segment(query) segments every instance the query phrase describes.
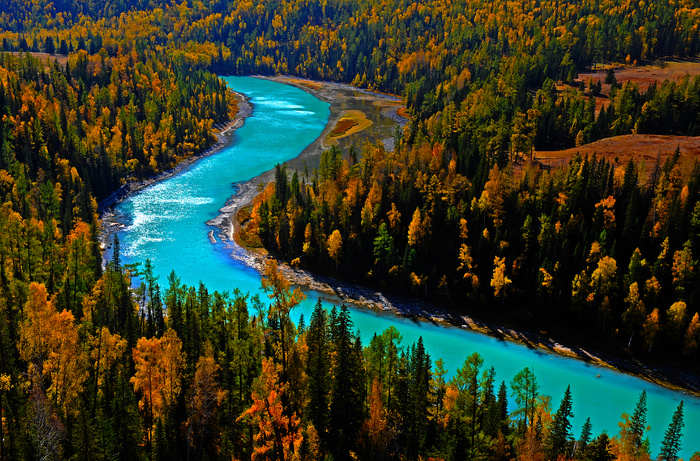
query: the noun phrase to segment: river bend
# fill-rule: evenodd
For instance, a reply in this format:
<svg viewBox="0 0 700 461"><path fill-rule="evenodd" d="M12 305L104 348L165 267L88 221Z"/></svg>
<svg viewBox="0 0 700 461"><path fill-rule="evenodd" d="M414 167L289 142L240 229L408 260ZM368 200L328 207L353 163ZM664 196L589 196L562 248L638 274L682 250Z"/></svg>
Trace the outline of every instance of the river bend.
<svg viewBox="0 0 700 461"><path fill-rule="evenodd" d="M232 88L248 97L253 107L253 113L235 133L229 146L214 155L203 158L173 177L146 188L117 205L114 210L117 218L124 226L118 233L124 262L143 262L147 257L152 260L161 285L167 287L167 276L173 269L186 285L196 285L202 280L210 290L231 291L237 287L243 292L260 293L260 275L254 270L233 259L226 243L212 243L207 234L213 229L204 223L218 215L219 210L235 191L234 183L248 180L297 155L319 136L327 122L330 112L328 104L297 88L266 80L244 77L230 77L226 79ZM661 439L680 400L684 400L685 425L681 456L687 460L694 451L700 450L700 399L658 386L641 379L605 368L457 328L439 326L353 308L352 319L366 346L374 332L379 333L393 324L403 335L403 345L409 345L421 336L433 360L442 357L450 374L460 367L468 355L475 351L481 354L487 367L495 366L497 383L504 379L508 383L518 371L527 365L534 369L542 393L552 396L553 411L557 408L567 385L571 385L573 401L573 433L577 439L586 416L591 418L594 435L606 429L612 437L620 431L617 425L623 412L632 413L640 392L646 388L648 395L648 423L653 427L649 435L653 458L659 453ZM307 299L295 313L297 319L302 312L307 320L319 295L310 291Z"/></svg>

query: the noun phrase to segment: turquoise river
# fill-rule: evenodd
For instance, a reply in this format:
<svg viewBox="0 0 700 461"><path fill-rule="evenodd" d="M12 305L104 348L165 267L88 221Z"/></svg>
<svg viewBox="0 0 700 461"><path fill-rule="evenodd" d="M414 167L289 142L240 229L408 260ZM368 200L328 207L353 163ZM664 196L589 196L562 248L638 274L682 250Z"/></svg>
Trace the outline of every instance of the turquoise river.
<svg viewBox="0 0 700 461"><path fill-rule="evenodd" d="M297 155L320 134L327 122L330 112L328 104L297 88L265 80L246 77L232 77L227 79L231 88L248 96L253 106L253 113L235 133L229 146L215 154L201 159L177 175L146 188L119 204L115 210L118 218L125 226L119 233L124 262L143 262L147 257L152 260L161 285L167 285L167 276L173 269L186 285L196 285L202 280L210 290L231 291L237 286L242 292L260 293L260 274L233 259L225 243L211 244L208 235L211 228L204 223L217 216L220 208L234 192L234 183L250 179ZM466 357L476 351L484 358L486 367L495 366L498 381L509 383L515 374L526 366L533 367L542 393L552 396L553 411L557 408L567 386L571 384L574 417L573 431L576 438L586 417L591 417L594 435L605 429L612 436L618 434L620 417L623 412L631 413L642 390L648 392L648 418L652 457L657 457L663 435L680 400L684 400L685 423L682 456L687 460L693 452L700 450L700 399L661 387L635 377L575 360L457 328L439 326L352 308L352 319L365 345L375 332L379 333L393 325L402 333L404 345L410 345L421 336L434 361L442 357L450 373L462 365ZM303 313L307 320L319 294L310 291L304 304L294 312L297 317Z"/></svg>

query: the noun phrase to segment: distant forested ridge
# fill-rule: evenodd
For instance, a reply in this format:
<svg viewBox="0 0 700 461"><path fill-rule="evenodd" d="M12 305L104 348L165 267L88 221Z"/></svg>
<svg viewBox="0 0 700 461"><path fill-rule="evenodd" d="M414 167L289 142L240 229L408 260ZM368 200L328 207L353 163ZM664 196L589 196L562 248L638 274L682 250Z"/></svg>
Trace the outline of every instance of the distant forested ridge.
<svg viewBox="0 0 700 461"><path fill-rule="evenodd" d="M642 89L607 72L604 109L596 104L601 82L576 82L578 72L613 63L635 65L661 58L696 59L699 49L699 1L567 1L423 2L315 1L3 0L0 14L0 459L49 459L347 459L467 459L633 459L676 459L684 407L675 413L660 448L645 443L646 407L644 394L631 415L623 415L619 435L602 433L586 424L580 436L570 433L571 395L566 392L558 408L538 392L535 375L527 368L501 387L478 355L472 355L449 382L440 361L432 362L420 343L402 346L399 332L389 330L362 347L345 309L325 313L320 305L307 325L293 325L288 314L302 294L291 291L272 266L265 274L270 304L234 291L227 295L182 285L174 273L160 287L149 263L124 267L115 241L114 259L103 268L98 243L97 204L130 178L141 179L163 171L214 144L213 126L230 120L237 107L218 74L286 74L343 82L404 96L410 121L392 152L370 145L325 152L317 169L304 177L277 167L276 180L256 198L245 234L299 265L357 280L403 290L461 308L600 339L618 351L625 347L637 357L672 357L695 368L700 331L697 257L700 234L700 169L676 154L663 161L621 164L595 156L573 158L567 167L549 171L532 162L534 149L559 149L627 133L700 135L700 79L691 77ZM134 275L145 281L138 289L129 289Z"/></svg>

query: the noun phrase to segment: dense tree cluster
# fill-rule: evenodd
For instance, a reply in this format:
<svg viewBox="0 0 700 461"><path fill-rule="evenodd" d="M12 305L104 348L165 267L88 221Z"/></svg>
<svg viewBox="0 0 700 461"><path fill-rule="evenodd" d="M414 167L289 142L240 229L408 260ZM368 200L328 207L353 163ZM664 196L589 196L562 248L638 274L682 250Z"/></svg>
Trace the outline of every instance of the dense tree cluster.
<svg viewBox="0 0 700 461"><path fill-rule="evenodd" d="M340 81L404 95L412 121L392 153L377 147L326 152L314 176L288 176L283 166L255 202L246 234L301 265L411 290L416 294L498 311L553 325L570 325L645 351L680 353L695 358L700 338L698 273L693 255L700 242L700 168L687 169L676 155L664 164L614 165L595 157L573 159L568 167L554 171L530 167L515 175L513 167L536 149L562 148L625 133L699 134L700 79L661 83L643 91L608 74L604 108L596 109L602 83L574 85L578 71L607 62L635 63L666 56L695 57L699 50L700 6L696 0L657 2L607 0L561 1L304 1L4 0L0 17L0 460L33 458L118 459L352 459L484 458L495 459L649 459L645 395L614 437L585 425L577 442L571 433L572 395L567 391L554 414L529 368L501 386L476 353L449 380L440 360L433 364L421 342L405 347L397 330L388 330L363 347L345 308L326 312L319 305L307 326L290 321L290 310L303 298L270 266L263 284L271 303L239 293L222 294L183 285L173 273L162 292L150 265L124 267L115 241L113 260L103 268L98 251L96 205L131 177L141 178L161 172L213 144L212 125L227 121L236 109L222 81L211 73L283 73ZM676 459L684 420L681 403L659 448L662 459ZM130 289L133 274L144 281L138 289Z"/></svg>
<svg viewBox="0 0 700 461"><path fill-rule="evenodd" d="M393 152L386 152L380 147L366 146L359 159L353 152L346 158L335 148L325 153L315 177L306 178L295 173L289 181L284 167L277 166L276 180L254 202L248 232L258 234L265 246L306 267L389 286L398 291L412 290L417 295L440 298L456 307L535 319L541 327L557 325L604 338L612 338L623 346L696 358L700 331L698 316L700 278L694 254L700 243L700 167L688 168L674 155L661 165L615 165L596 157L575 157L567 167L551 171L534 166L514 175L511 165L503 169L484 160L469 163L439 144L416 147L400 146Z"/></svg>
<svg viewBox="0 0 700 461"><path fill-rule="evenodd" d="M104 54L91 56L84 50L71 55L64 66L55 61L42 62L28 54L13 55L5 53L0 55L0 72L4 75L0 87L0 113L3 117L3 125L0 131L0 169L8 171L18 180L19 170L31 182L39 181L36 187L43 187L47 182L60 183L66 194L77 195L85 188L100 200L113 192L127 176L144 177L174 166L178 161L210 146L215 139L212 133L212 125L229 119L231 110L225 84L208 72L179 68L174 64L151 53L132 52L111 57ZM71 176L71 183L61 180L59 176Z"/></svg>
<svg viewBox="0 0 700 461"><path fill-rule="evenodd" d="M180 160L211 145L215 138L211 132L212 124L229 119L230 109L224 83L203 71L181 70L150 57L133 54L113 58L98 55L90 57L83 51L71 56L65 65L52 62L43 63L27 54L13 55L0 52L0 229L0 287L7 312L22 313L32 281L43 284L60 309L69 310L75 317L82 318L84 297L93 289L101 274L101 257L97 244L97 199L104 198L118 188L127 177L144 177L171 167Z"/></svg>
<svg viewBox="0 0 700 461"><path fill-rule="evenodd" d="M578 441L571 430L573 395L567 390L557 410L552 414L550 398L540 394L536 376L526 367L508 382L497 382L494 370L473 352L449 380L441 359L434 363L420 341L404 346L400 332L392 327L363 345L346 308L325 310L319 300L307 326L302 318L297 327L289 315L304 297L298 289L292 290L273 261L267 267L262 284L270 303L239 293L210 293L205 286L187 287L172 273L163 292L148 261L143 268L121 266L117 242L115 256L84 299L80 315L58 308L55 295L50 298L43 283L30 283L21 313L2 307L0 397L3 413L0 448L3 459L292 459L418 459L425 456L442 459L542 459L609 460L617 456L651 460L646 433L646 397L643 393L633 415L622 415L621 432L613 437L604 432L596 436L587 422ZM659 449L664 459L675 460L682 443L683 403L679 404ZM133 273L144 281L136 292L128 289Z"/></svg>
<svg viewBox="0 0 700 461"><path fill-rule="evenodd" d="M593 127L586 97L569 95L563 103L555 104L548 88L544 107L534 108L531 90L542 88L547 79L572 83L578 72L604 62L635 62L669 56L694 57L700 49L700 9L696 0L676 2L630 2L590 0L575 4L557 1L442 2L438 1L409 2L333 1L230 2L211 0L193 3L158 0L131 2L26 1L12 0L0 18L4 49L66 53L86 49L91 55L103 49L111 56L136 48L167 51L175 62L231 73L290 73L311 78L337 80L405 95L417 131L427 129L421 124L433 115L461 113L463 121L445 126L467 136L460 148L473 143L483 150L490 141L495 151L507 149L511 135L525 139L536 125L536 146L559 147L637 129L642 131L697 133L697 103L683 101L688 96L697 100L697 91L667 90L678 94L668 105L655 105L640 114L643 103L657 95L640 95L633 89L625 90L612 114L607 110L598 126ZM687 104L689 121L657 127L653 119L671 122L653 109L662 107L674 114L673 104ZM525 147L516 140L511 149Z"/></svg>

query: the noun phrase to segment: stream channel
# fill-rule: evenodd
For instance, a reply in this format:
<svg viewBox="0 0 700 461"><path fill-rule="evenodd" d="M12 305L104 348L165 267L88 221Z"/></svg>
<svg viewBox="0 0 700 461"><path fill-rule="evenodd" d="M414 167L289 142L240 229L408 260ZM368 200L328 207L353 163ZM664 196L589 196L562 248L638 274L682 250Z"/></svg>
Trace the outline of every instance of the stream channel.
<svg viewBox="0 0 700 461"><path fill-rule="evenodd" d="M168 287L167 276L173 269L184 284L197 286L201 280L210 291L231 291L235 288L267 298L260 290L260 273L229 256L232 248L225 242L212 243L208 235L212 228L205 223L218 215L220 209L235 191L235 183L249 180L281 163L292 159L320 135L328 120L330 109L328 104L297 88L267 80L245 77L226 77L229 87L248 96L254 111L233 135L227 147L212 155L202 158L176 175L152 185L129 197L114 207L114 219L122 225L118 232L123 263L143 262L150 257L162 288ZM700 448L700 398L653 384L645 380L609 369L459 328L435 325L350 306L355 329L360 331L363 345L367 345L373 334L395 326L403 336L402 346L408 346L422 337L433 362L442 357L449 374L454 373L471 353L477 352L484 358L484 369L495 366L497 384L504 379L508 385L517 372L529 365L534 371L542 393L551 396L552 412L557 409L567 386L571 385L573 404L573 436L578 438L583 422L590 416L594 435L606 429L611 437L619 432L618 423L623 412L632 413L642 390L646 388L652 459L658 455L663 435L680 400L684 400L684 422L681 456L686 460ZM301 306L292 312L295 322L303 312L308 323L314 305L321 294L311 291Z"/></svg>

